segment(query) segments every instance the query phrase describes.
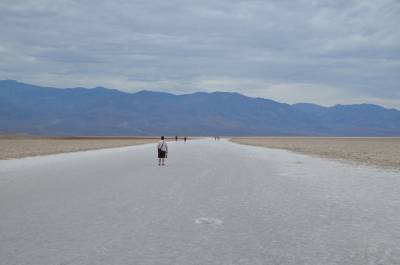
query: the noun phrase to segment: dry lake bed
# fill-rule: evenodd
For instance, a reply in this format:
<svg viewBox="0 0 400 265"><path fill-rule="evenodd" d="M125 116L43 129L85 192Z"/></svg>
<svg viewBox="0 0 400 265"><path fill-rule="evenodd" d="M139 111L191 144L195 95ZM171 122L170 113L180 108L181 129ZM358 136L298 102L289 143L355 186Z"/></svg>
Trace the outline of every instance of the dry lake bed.
<svg viewBox="0 0 400 265"><path fill-rule="evenodd" d="M166 166L158 167L154 143L116 148L30 157L19 159L0 160L0 264L19 265L67 264L72 265L178 264L187 265L255 265L274 264L297 265L341 265L345 264L360 265L374 264L391 265L400 264L400 173L395 170L348 163L276 149L237 144L224 140L203 139L194 141L169 143L169 153Z"/></svg>
<svg viewBox="0 0 400 265"><path fill-rule="evenodd" d="M242 144L267 147L277 149L283 149L306 154L328 158L336 159L347 162L353 162L373 166L388 168L400 169L400 137L313 137L237 137L230 140L234 142Z"/></svg>
<svg viewBox="0 0 400 265"><path fill-rule="evenodd" d="M46 155L51 154L72 152L117 147L134 145L157 142L159 138L153 137L40 137L28 136L0 135L0 159L8 159L25 157L29 156Z"/></svg>

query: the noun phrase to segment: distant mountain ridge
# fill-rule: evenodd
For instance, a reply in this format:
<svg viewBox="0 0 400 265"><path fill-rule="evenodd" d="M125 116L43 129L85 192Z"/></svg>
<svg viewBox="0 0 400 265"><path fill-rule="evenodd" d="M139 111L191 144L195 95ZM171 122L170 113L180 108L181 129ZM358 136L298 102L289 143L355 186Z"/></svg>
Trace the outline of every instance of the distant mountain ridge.
<svg viewBox="0 0 400 265"><path fill-rule="evenodd" d="M11 80L0 80L0 133L22 133L44 135L205 135L270 135L337 136L400 136L400 111L370 104L340 105L328 107L305 103L291 105L267 99L248 97L237 93L219 92L210 93L200 92L182 95L175 95L163 92L143 91L135 93L128 93L117 90L100 87L90 89L82 88L73 88L59 89L26 84Z"/></svg>

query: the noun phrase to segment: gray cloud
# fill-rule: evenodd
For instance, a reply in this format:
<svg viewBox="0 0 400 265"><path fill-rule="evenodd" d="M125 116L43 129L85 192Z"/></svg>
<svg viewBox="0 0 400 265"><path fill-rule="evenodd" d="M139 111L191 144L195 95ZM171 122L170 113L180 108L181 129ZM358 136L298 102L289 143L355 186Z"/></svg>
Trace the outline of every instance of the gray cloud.
<svg viewBox="0 0 400 265"><path fill-rule="evenodd" d="M213 1L209 0L197 1L138 1L118 0L111 1L89 0L85 1L67 0L1 0L0 5L0 79L15 79L39 84L63 87L80 86L105 86L118 88L128 91L151 89L182 93L200 90L210 91L217 90L235 91L254 96L261 96L292 103L306 101L324 104L369 102L400 108L400 33L397 28L400 23L400 2L396 0L332 1L299 0L295 1Z"/></svg>

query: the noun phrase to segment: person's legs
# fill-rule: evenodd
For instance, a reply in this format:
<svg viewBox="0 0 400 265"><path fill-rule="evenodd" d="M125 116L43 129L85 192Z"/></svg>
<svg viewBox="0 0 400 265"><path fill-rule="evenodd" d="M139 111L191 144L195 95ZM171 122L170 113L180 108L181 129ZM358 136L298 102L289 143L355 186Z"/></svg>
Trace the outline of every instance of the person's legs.
<svg viewBox="0 0 400 265"><path fill-rule="evenodd" d="M164 167L165 163L165 158L162 158L162 164Z"/></svg>
<svg viewBox="0 0 400 265"><path fill-rule="evenodd" d="M159 160L158 165L161 166L161 158L159 158Z"/></svg>

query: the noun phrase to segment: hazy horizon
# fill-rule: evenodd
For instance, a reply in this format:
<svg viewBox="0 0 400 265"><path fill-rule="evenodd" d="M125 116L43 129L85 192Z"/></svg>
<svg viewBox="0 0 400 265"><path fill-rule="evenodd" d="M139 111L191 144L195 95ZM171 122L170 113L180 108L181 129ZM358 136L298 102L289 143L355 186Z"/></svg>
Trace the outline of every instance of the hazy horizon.
<svg viewBox="0 0 400 265"><path fill-rule="evenodd" d="M296 102L292 103L280 101L264 97L260 97L248 95L244 93L227 91L202 91L202 90L186 92L173 92L157 90L146 89L134 91L127 91L117 88L107 87L99 85L94 87L52 87L50 86L46 88L61 89L75 89L79 88L88 89L93 89L102 88L110 90L116 90L124 93L128 93L132 94L144 91L150 92L161 93L166 93L177 96L182 95L186 95L198 93L206 93L210 94L215 93L237 93L243 96L248 97L255 98L259 98L271 100L281 103L292 105L299 104L314 104L325 107L333 107L337 105L342 105L342 103L338 103L331 105L327 105L310 102ZM377 105L389 109L394 109L400 111L400 106L399 108L393 107L386 107L386 106L374 103L368 103L364 102L358 103L352 103L343 104L344 105L370 104ZM15 81L15 82L34 86L43 87L41 85L22 82L17 80L8 79L6 80L0 80L1 81Z"/></svg>

